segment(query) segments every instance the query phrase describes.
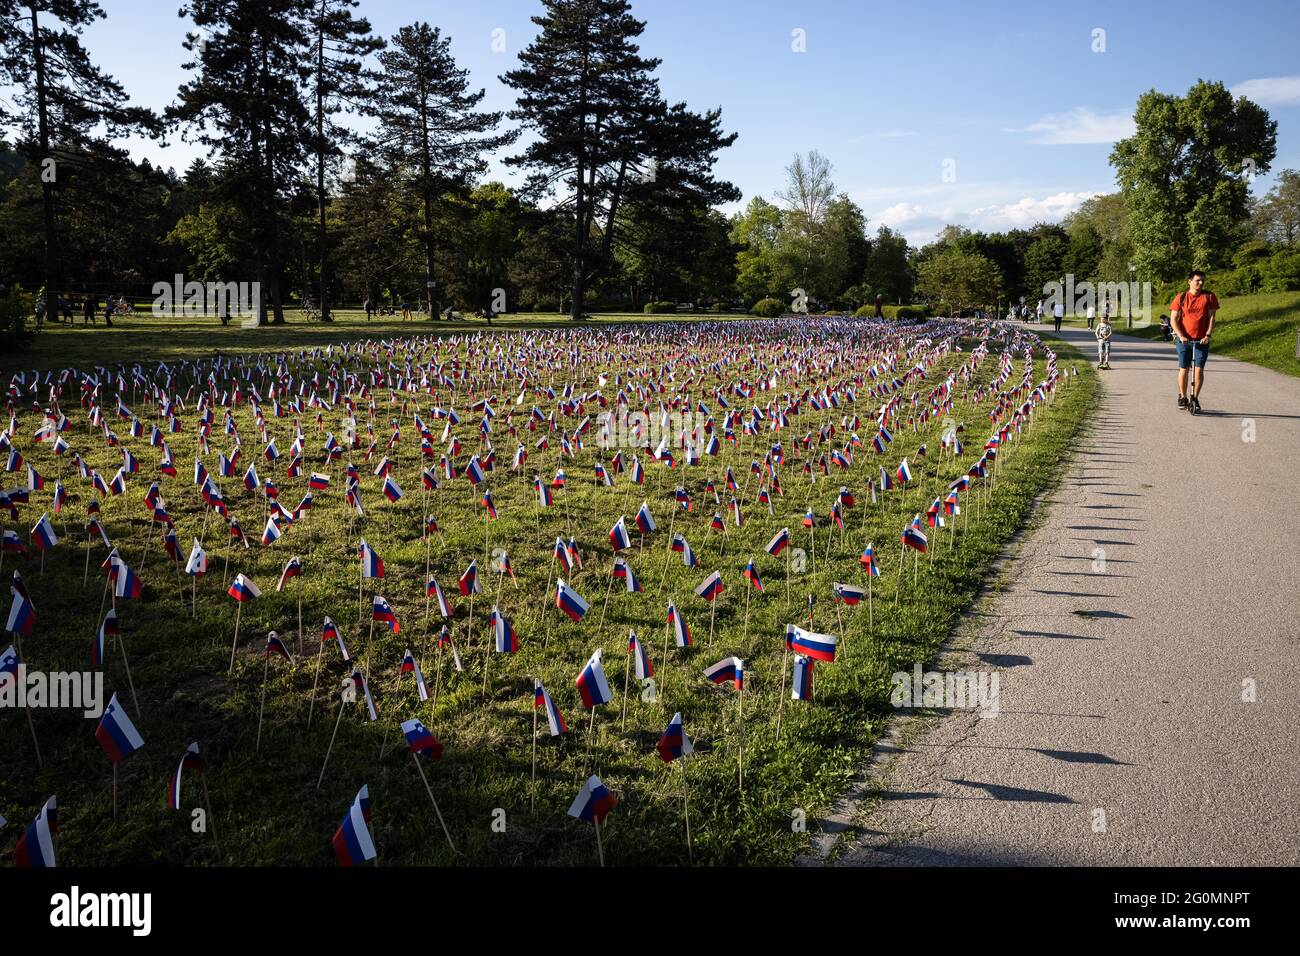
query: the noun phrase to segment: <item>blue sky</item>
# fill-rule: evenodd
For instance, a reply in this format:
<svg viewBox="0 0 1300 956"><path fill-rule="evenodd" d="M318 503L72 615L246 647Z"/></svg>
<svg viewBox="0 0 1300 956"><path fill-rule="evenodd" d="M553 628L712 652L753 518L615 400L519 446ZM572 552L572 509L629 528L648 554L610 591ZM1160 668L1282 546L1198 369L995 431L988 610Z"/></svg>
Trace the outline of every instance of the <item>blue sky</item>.
<svg viewBox="0 0 1300 956"><path fill-rule="evenodd" d="M900 229L915 243L926 241L949 221L991 230L1058 220L1091 194L1115 189L1107 157L1114 139L1128 133L1136 97L1150 88L1181 94L1199 78L1216 79L1262 103L1279 123L1277 169L1300 167L1300 4L1281 0L1223 5L1196 0L1080 3L860 2L838 0L632 0L635 14L647 22L642 51L663 60L658 76L666 96L699 110L720 105L725 127L740 136L720 157L718 172L750 196L774 197L794 152L817 149L833 162L835 184L863 207L872 230L881 223ZM486 107L508 110L513 95L498 79L536 32L529 18L541 7L530 0L362 0L361 10L383 36L421 18L443 28L460 63L487 92ZM109 17L85 31L92 57L121 81L135 101L161 110L184 79L180 0L100 0ZM168 149L148 142L133 144L135 154L181 169L203 151L172 136ZM491 175L509 183L519 179L496 162ZM495 30L504 30L505 53L492 51ZM1266 175L1253 186L1261 194L1273 181Z"/></svg>

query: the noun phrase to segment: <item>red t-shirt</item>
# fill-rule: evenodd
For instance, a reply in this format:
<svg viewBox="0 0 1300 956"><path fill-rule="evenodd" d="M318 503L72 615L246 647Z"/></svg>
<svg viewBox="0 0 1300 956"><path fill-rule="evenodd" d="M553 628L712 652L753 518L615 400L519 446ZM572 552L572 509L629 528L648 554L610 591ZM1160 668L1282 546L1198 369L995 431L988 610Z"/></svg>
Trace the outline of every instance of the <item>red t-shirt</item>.
<svg viewBox="0 0 1300 956"><path fill-rule="evenodd" d="M1194 295L1189 291L1182 292L1172 300L1169 307L1172 312L1177 310L1184 333L1191 339L1198 340L1203 337L1209 329L1210 313L1219 309L1219 303L1214 293L1203 290L1198 294Z"/></svg>

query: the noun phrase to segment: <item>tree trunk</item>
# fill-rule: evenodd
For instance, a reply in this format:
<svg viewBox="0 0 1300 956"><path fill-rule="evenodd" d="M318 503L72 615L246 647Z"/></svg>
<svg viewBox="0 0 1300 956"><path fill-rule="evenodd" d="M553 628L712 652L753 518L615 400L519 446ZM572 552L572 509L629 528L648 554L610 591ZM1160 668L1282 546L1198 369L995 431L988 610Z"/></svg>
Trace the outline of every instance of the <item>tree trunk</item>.
<svg viewBox="0 0 1300 956"><path fill-rule="evenodd" d="M602 262L607 264L611 262L613 238L617 211L621 201L621 195L624 187L628 163L626 155L620 160L620 168L610 200L610 204L602 246Z"/></svg>
<svg viewBox="0 0 1300 956"><path fill-rule="evenodd" d="M57 168L53 164L50 148L46 84L45 56L40 36L36 3L29 3L28 8L31 16L33 51L38 119L39 161L41 168L44 243L43 266L46 305L45 318L51 320L58 316L58 257L55 224L53 187L52 177L57 176ZM51 163L47 173L46 161Z"/></svg>
<svg viewBox="0 0 1300 956"><path fill-rule="evenodd" d="M432 164L429 128L427 89L425 80L422 74L419 81L421 151L421 184L424 228L423 243L425 255L426 280L425 285L425 300L428 305L429 320L435 320L440 314L440 302L435 299L436 286L435 267L435 246L433 230L433 211Z"/></svg>
<svg viewBox="0 0 1300 956"><path fill-rule="evenodd" d="M321 0L320 21L318 28L316 105L317 119L317 182L319 213L318 231L319 273L319 307L322 321L330 316L327 277L327 247L325 169L326 145L324 135L325 112L324 93L324 32L325 0Z"/></svg>
<svg viewBox="0 0 1300 956"><path fill-rule="evenodd" d="M587 111L586 92L586 82L589 70L589 61L586 38L584 37L578 107L578 120L579 132L577 146L577 161L575 183L575 240L570 320L577 321L581 318L585 295L587 236L585 232L587 221L585 186L587 129L586 124ZM585 31L590 32L590 21L584 24Z"/></svg>

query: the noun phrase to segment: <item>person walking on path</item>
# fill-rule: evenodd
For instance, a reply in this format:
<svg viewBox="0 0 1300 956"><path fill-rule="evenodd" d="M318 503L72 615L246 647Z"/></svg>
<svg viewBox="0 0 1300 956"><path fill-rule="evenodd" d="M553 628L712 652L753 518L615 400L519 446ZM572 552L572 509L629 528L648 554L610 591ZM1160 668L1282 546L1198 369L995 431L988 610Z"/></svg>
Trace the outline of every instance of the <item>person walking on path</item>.
<svg viewBox="0 0 1300 956"><path fill-rule="evenodd" d="M83 314L83 325L95 325L96 321L96 300L94 296L88 295L83 300L82 316Z"/></svg>
<svg viewBox="0 0 1300 956"><path fill-rule="evenodd" d="M1109 322L1109 317L1103 313L1101 320L1094 332L1098 345L1099 369L1109 369L1109 355L1113 328Z"/></svg>
<svg viewBox="0 0 1300 956"><path fill-rule="evenodd" d="M1096 319L1096 310L1095 305L1089 304L1086 309L1086 314L1087 328L1091 331L1094 327L1094 323Z"/></svg>
<svg viewBox="0 0 1300 956"><path fill-rule="evenodd" d="M1054 328L1056 332L1060 332L1064 315L1064 307L1062 302L1056 301L1053 306Z"/></svg>
<svg viewBox="0 0 1300 956"><path fill-rule="evenodd" d="M1214 293L1204 289L1204 273L1198 270L1189 274L1187 290L1174 297L1169 306L1172 328L1177 340L1178 370L1178 408L1188 408L1194 415L1200 412L1199 395L1203 385L1204 368L1208 355L1209 344L1219 303ZM1189 368L1194 367L1192 390L1188 395Z"/></svg>
<svg viewBox="0 0 1300 956"><path fill-rule="evenodd" d="M1036 320L1040 325L1043 321L1044 313L1044 304L1042 299L1040 299L1037 304L1036 311Z"/></svg>

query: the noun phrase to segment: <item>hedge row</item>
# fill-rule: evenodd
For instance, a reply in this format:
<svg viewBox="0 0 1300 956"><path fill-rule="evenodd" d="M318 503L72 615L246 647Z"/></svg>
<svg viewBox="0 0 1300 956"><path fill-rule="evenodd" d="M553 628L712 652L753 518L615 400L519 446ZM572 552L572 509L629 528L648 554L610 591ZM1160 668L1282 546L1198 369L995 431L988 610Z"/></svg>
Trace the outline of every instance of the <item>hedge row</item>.
<svg viewBox="0 0 1300 956"><path fill-rule="evenodd" d="M931 312L927 306L913 305L882 305L881 312L885 319L894 320L914 320L928 318ZM872 303L861 307L855 312L855 316L861 318L875 316L875 307Z"/></svg>

